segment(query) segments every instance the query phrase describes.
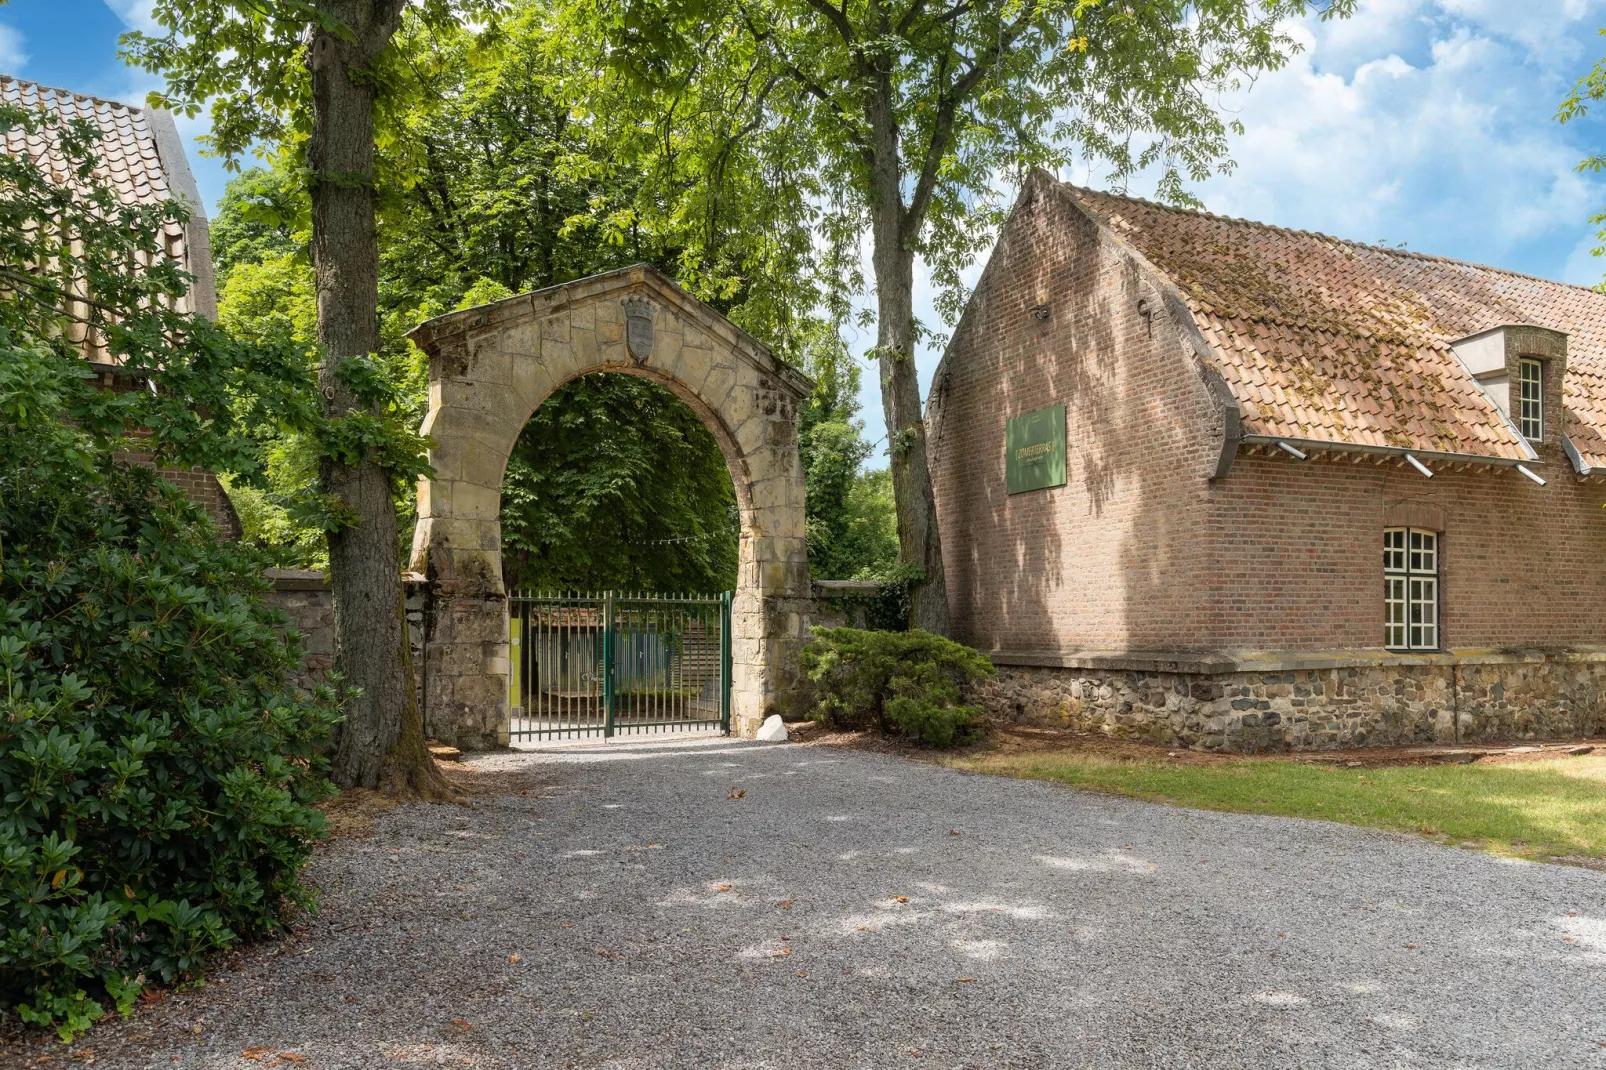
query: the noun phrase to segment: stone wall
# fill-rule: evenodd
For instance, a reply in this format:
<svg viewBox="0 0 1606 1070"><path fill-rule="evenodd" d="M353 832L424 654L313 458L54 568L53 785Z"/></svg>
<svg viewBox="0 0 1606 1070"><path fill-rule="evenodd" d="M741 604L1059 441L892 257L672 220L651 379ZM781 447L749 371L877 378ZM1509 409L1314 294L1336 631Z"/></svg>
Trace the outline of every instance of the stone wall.
<svg viewBox="0 0 1606 1070"><path fill-rule="evenodd" d="M302 670L295 677L296 686L305 693L324 681L333 666L336 644L333 594L325 574L317 570L270 569L265 573L274 586L265 600L271 607L287 613L293 629L302 637L304 654ZM420 577L408 574L403 577L407 592L407 617L420 703L422 709L424 660L423 654L426 625L426 586Z"/></svg>
<svg viewBox="0 0 1606 1070"><path fill-rule="evenodd" d="M1606 733L1606 652L1354 659L1351 664L1301 667L1297 660L1271 667L1155 665L1112 668L1000 665L995 677L978 685L973 696L991 716L1007 722L1084 731L1200 750L1248 751L1320 749L1368 745L1433 744L1568 738Z"/></svg>
<svg viewBox="0 0 1606 1070"><path fill-rule="evenodd" d="M270 569L266 574L274 586L266 599L269 605L287 614L293 628L302 638L304 657L302 670L296 676L296 685L306 693L323 681L333 666L335 647L334 609L332 592L325 576L320 570Z"/></svg>
<svg viewBox="0 0 1606 1070"><path fill-rule="evenodd" d="M871 620L876 603L882 597L883 583L871 580L817 580L812 583L812 604L808 617L808 626L870 628L874 626Z"/></svg>

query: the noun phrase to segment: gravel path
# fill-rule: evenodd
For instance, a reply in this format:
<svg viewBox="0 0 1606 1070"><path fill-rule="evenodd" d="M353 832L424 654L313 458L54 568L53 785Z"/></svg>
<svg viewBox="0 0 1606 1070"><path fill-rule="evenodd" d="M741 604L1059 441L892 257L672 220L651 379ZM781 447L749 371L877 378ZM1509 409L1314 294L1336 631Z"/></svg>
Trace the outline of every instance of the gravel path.
<svg viewBox="0 0 1606 1070"><path fill-rule="evenodd" d="M474 763L477 777L496 776L504 793L478 797L475 808L408 806L380 816L371 837L335 844L313 866L324 909L299 939L253 950L238 969L87 1038L97 1066L318 1068L411 1065L608 1068L997 1067L1606 1067L1606 874L1518 863L1324 823L1177 810L1035 783L968 775L871 753L719 742L487 757Z"/></svg>

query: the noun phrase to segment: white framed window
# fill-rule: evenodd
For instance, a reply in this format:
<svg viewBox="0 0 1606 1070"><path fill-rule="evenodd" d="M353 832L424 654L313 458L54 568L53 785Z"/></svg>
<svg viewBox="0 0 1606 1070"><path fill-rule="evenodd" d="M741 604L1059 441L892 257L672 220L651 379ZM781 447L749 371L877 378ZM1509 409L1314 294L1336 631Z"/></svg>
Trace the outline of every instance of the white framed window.
<svg viewBox="0 0 1606 1070"><path fill-rule="evenodd" d="M1519 361L1519 429L1523 436L1530 440L1541 440L1544 434L1542 385L1543 381L1543 365L1539 360L1523 359Z"/></svg>
<svg viewBox="0 0 1606 1070"><path fill-rule="evenodd" d="M1385 647L1395 650L1439 650L1438 603L1438 578L1439 536L1436 532L1411 528L1387 528L1384 534Z"/></svg>

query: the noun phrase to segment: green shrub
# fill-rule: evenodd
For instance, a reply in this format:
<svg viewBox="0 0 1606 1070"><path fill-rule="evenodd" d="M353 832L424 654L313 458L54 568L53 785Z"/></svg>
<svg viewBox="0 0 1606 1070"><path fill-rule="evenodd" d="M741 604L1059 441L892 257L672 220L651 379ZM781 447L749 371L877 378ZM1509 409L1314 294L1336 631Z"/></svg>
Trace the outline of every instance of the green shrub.
<svg viewBox="0 0 1606 1070"><path fill-rule="evenodd" d="M991 676L995 670L983 654L956 642L921 630L889 631L815 627L813 641L803 648L800 661L813 689L812 718L839 728L894 730L926 745L945 747L969 741L981 731L979 708L960 704L963 684Z"/></svg>
<svg viewBox="0 0 1606 1070"><path fill-rule="evenodd" d="M71 1037L111 1005L126 1009L147 981L170 982L193 975L209 953L281 926L286 907L310 901L298 873L324 826L312 804L329 793L324 753L338 712L331 693L299 701L288 679L300 651L277 633L285 619L263 606L260 555L218 542L208 515L148 469L116 462L62 419L60 400L79 386L73 362L12 341L0 328L0 679L0 1008Z"/></svg>

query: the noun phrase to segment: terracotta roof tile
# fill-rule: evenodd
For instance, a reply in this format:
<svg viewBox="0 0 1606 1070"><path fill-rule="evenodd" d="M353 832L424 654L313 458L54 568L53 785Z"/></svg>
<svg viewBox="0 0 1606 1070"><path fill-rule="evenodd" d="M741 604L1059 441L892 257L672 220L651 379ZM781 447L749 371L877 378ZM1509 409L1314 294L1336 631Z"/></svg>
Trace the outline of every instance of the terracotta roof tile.
<svg viewBox="0 0 1606 1070"><path fill-rule="evenodd" d="M1568 369L1564 384L1565 430L1590 466L1606 466L1606 294L1489 267L1162 206L1137 199L1067 186L1086 208L1166 275L1181 291L1240 405L1247 434L1523 459L1527 454L1515 431L1447 347L1450 342L1505 323L1533 323L1569 334Z"/></svg>
<svg viewBox="0 0 1606 1070"><path fill-rule="evenodd" d="M156 204L175 197L162 164L155 137L144 109L0 75L0 103L45 111L64 123L85 119L101 131L95 175L127 204ZM82 188L51 127L30 135L16 129L0 132L0 152L30 158L55 181L70 187ZM167 255L184 264L189 264L184 227L170 221L163 234ZM84 337L86 358L93 360L110 360L100 337Z"/></svg>

